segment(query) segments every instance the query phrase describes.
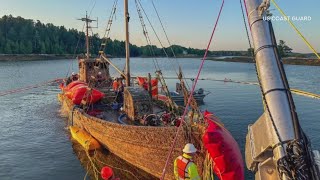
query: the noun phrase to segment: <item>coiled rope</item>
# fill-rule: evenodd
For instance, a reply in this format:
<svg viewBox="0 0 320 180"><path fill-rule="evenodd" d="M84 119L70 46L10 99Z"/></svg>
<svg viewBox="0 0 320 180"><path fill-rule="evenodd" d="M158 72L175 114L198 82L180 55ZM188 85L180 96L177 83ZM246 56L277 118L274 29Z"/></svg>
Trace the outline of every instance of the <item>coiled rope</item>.
<svg viewBox="0 0 320 180"><path fill-rule="evenodd" d="M193 94L194 91L196 86L201 72L205 61L214 35L216 29L219 21L222 10L224 6L224 0L223 0L220 8L219 13L214 26L210 39L208 44L203 58L196 77L189 96L188 101L185 108L183 115L181 119L181 124L178 128L176 134L176 135L172 144L172 146L168 154L166 162L162 173L161 180L164 180L166 172L166 169L169 163L170 157L172 153L174 148L177 141L178 135L184 121L184 118L187 112L189 105L190 105Z"/></svg>

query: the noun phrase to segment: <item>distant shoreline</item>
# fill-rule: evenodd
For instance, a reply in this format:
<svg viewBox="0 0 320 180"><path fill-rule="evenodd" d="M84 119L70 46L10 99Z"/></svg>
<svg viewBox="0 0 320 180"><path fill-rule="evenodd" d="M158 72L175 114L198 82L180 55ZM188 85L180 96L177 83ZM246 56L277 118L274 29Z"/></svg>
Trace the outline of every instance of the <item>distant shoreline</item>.
<svg viewBox="0 0 320 180"><path fill-rule="evenodd" d="M294 65L298 65L315 66L320 66L320 60L311 58L306 58L292 57L282 58L284 64ZM228 57L224 58L208 57L207 60L217 61L224 62L231 62L248 63L253 63L253 61L252 57Z"/></svg>
<svg viewBox="0 0 320 180"><path fill-rule="evenodd" d="M28 61L45 60L51 60L68 59L72 59L74 58L73 55L64 55L46 54L0 54L0 61Z"/></svg>
<svg viewBox="0 0 320 180"><path fill-rule="evenodd" d="M0 54L0 61L26 61L47 60L54 60L69 59L73 59L76 58L72 55L68 54L64 55L48 54ZM311 58L310 58L288 57L287 58L283 58L283 64L296 65L319 66L320 66L320 60ZM207 60L225 62L230 62L249 63L253 63L252 57L241 56L233 57L229 57L223 56L221 57L207 57ZM176 58L185 58L189 59L193 58L197 59L201 59L203 57L197 56L180 56ZM153 58L151 57L132 57L135 58ZM123 57L112 57L115 58L125 58ZM165 58L163 57L157 57L160 58Z"/></svg>

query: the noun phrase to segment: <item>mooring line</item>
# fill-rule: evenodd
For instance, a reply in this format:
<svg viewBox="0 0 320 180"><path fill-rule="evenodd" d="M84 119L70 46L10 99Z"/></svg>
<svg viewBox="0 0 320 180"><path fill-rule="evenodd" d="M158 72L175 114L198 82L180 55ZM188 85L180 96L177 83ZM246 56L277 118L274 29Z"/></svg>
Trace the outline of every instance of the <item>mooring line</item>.
<svg viewBox="0 0 320 180"><path fill-rule="evenodd" d="M63 79L61 78L57 78L59 79L55 79L53 80L47 81L37 84L27 86L15 89L13 89L5 91L0 92L0 96L4 96L7 95L21 92L36 88L37 88L50 84L54 82L62 82Z"/></svg>

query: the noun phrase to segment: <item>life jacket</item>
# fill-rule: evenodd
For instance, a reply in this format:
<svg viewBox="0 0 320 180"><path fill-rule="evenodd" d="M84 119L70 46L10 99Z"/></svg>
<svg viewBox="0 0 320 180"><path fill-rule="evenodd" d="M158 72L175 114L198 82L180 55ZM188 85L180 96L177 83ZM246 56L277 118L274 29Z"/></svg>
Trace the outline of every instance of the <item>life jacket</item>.
<svg viewBox="0 0 320 180"><path fill-rule="evenodd" d="M114 91L118 91L119 85L117 81L114 81L113 84L113 89Z"/></svg>
<svg viewBox="0 0 320 180"><path fill-rule="evenodd" d="M190 159L184 158L183 156L179 156L177 159L177 167L178 171L179 179L180 180L190 179L189 172L188 174L188 169L187 169L190 164L190 162L194 162Z"/></svg>

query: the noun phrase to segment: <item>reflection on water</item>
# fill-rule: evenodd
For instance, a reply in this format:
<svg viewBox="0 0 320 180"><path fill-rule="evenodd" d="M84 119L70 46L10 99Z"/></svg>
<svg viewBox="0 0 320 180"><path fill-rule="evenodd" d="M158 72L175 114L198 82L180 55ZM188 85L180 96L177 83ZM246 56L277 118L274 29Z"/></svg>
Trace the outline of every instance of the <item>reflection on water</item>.
<svg viewBox="0 0 320 180"><path fill-rule="evenodd" d="M97 176L100 180L101 178L100 172L102 168L102 167L107 166L111 167L116 177L118 177L123 180L132 180L136 179L141 180L146 180L157 179L157 178L147 173L128 163L124 161L120 158L104 149L88 153L84 149L79 143L72 139L72 147L81 164L86 170L91 179L96 179Z"/></svg>

